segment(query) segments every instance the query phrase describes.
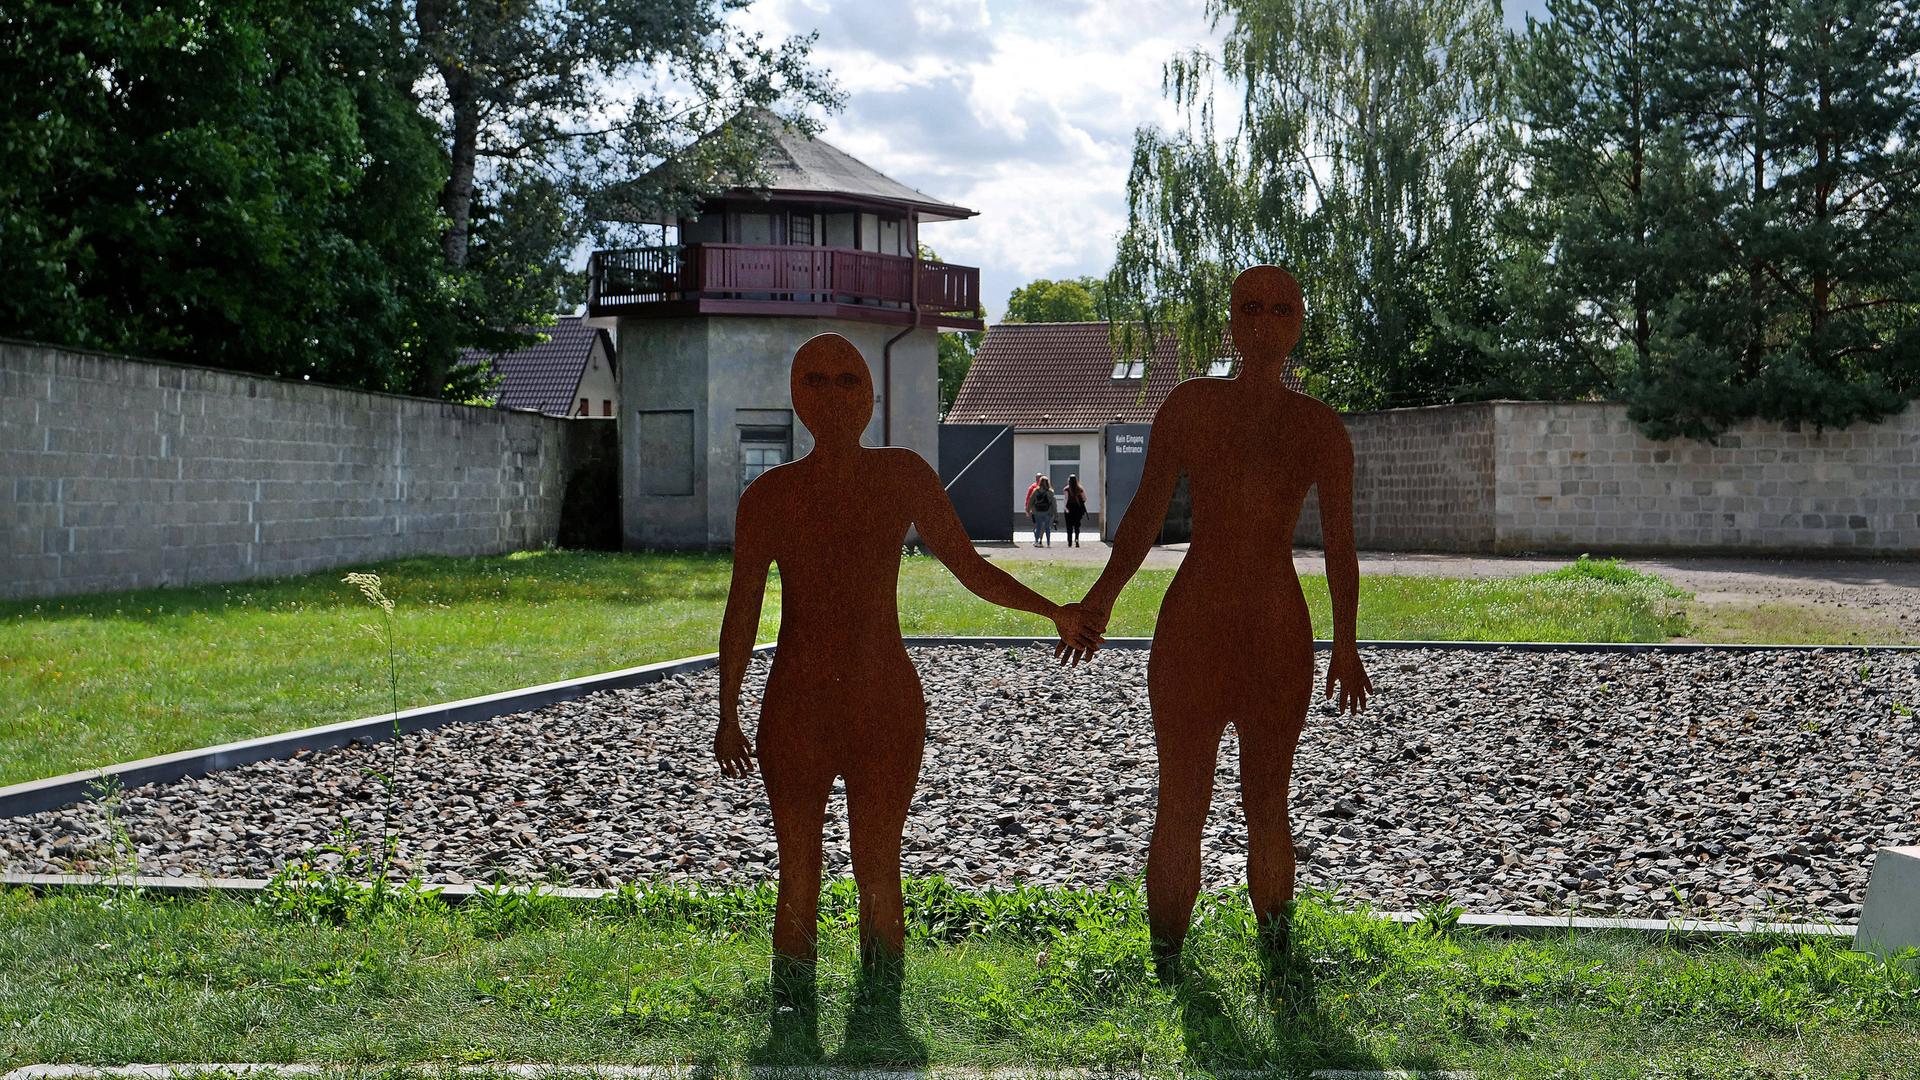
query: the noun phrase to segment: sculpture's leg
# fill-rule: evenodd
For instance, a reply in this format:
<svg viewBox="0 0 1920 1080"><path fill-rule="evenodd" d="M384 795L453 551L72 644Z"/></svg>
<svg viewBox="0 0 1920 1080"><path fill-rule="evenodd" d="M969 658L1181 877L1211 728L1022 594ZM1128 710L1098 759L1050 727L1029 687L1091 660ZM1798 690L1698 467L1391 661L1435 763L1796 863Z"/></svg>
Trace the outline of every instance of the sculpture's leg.
<svg viewBox="0 0 1920 1080"><path fill-rule="evenodd" d="M852 865L859 894L859 924L862 964L870 972L898 964L903 955L905 934L901 874L902 836L921 761L920 738L910 745L878 746L858 765L847 769L847 796Z"/></svg>
<svg viewBox="0 0 1920 1080"><path fill-rule="evenodd" d="M1175 712L1156 700L1154 706L1159 775L1159 797L1147 861L1146 881L1150 935L1156 965L1163 977L1169 977L1177 965L1201 882L1201 839L1211 798L1220 731L1209 723Z"/></svg>
<svg viewBox="0 0 1920 1080"><path fill-rule="evenodd" d="M761 762L772 811L779 863L778 897L773 934L776 974L795 975L792 960L811 965L817 954L817 915L822 873L822 837L826 806L834 774L816 763L782 755L769 755L762 750Z"/></svg>
<svg viewBox="0 0 1920 1080"><path fill-rule="evenodd" d="M1288 807L1290 773L1304 712L1278 715L1293 704L1284 700L1273 714L1237 725L1240 744L1241 798L1248 830L1248 880L1250 897L1264 946L1285 953L1296 871Z"/></svg>

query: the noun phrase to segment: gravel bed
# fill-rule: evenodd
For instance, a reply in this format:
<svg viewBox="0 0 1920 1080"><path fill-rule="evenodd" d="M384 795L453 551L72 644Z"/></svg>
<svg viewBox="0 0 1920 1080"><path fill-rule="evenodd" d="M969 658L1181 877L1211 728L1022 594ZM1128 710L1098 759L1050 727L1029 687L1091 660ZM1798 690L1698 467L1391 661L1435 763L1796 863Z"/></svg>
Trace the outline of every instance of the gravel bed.
<svg viewBox="0 0 1920 1080"><path fill-rule="evenodd" d="M1485 652L1435 649L1368 651L1378 697L1361 718L1340 717L1316 702L1299 753L1291 801L1303 884L1386 909L1406 909L1448 898L1473 912L1842 919L1857 917L1875 847L1920 842L1920 653L1681 653ZM628 881L746 882L771 876L776 854L760 780L724 781L709 757L718 680L712 671L390 741L274 761L125 793L116 819L137 848L141 871L259 877L330 842L344 821L377 837L386 799L374 771L395 776L399 871L439 883L501 878L595 884ZM944 647L914 650L931 705L927 754L905 844L907 874L943 874L965 886L1092 885L1141 873L1157 784L1143 652L1111 650L1080 671L1057 672L1047 650ZM96 808L74 808L0 821L0 868L33 873L101 868L105 819ZM1246 860L1232 732L1223 743L1203 866L1209 887L1242 881ZM848 874L843 799L836 791L826 838L830 873ZM749 703L765 681L764 659L749 673Z"/></svg>

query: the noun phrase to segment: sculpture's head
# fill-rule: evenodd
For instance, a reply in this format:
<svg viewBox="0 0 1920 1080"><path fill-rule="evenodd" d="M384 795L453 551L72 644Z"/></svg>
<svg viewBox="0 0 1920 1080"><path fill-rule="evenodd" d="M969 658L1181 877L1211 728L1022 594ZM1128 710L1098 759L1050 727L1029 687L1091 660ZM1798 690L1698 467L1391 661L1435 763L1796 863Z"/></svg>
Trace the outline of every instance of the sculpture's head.
<svg viewBox="0 0 1920 1080"><path fill-rule="evenodd" d="M835 333L823 333L806 341L795 354L790 373L790 393L797 416L819 444L857 443L873 415L873 385L868 365L852 342Z"/></svg>
<svg viewBox="0 0 1920 1080"><path fill-rule="evenodd" d="M1259 265L1247 269L1236 278L1231 291L1230 327L1232 339L1244 362L1249 365L1277 361L1285 357L1301 338L1304 319L1303 297L1298 282L1288 271L1274 265Z"/></svg>

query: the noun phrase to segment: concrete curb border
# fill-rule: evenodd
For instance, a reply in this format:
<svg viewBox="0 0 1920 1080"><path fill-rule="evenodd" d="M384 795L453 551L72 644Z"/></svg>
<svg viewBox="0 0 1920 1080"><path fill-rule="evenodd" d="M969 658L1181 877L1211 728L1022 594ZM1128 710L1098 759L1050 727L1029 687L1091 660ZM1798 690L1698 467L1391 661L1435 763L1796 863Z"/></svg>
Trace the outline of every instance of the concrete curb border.
<svg viewBox="0 0 1920 1080"><path fill-rule="evenodd" d="M14 817L86 802L96 784L111 778L126 788L198 776L262 760L288 758L302 751L331 749L359 742L381 742L396 733L411 733L463 721L481 720L522 712L601 691L639 686L715 666L718 654L712 653L405 710L396 715L384 714L226 744L146 758L90 770L0 787L0 818ZM1832 646L1675 643L1577 643L1383 640L1359 642L1363 648L1390 650L1441 649L1480 651L1619 653L1774 652L1916 652L1920 645ZM910 636L904 639L908 647L983 647L1020 648L1055 644L1052 638L1020 636ZM1108 638L1105 647L1134 650L1151 648L1151 637ZM1330 650L1331 641L1316 640L1316 650ZM754 653L770 652L775 646L762 643Z"/></svg>
<svg viewBox="0 0 1920 1080"><path fill-rule="evenodd" d="M1920 652L1920 645L1891 644L1857 645L1817 645L1675 642L1546 642L1518 641L1408 640L1359 640L1360 648L1387 650L1429 650L1602 653L1661 653L1688 654L1702 652L1767 653L1871 652ZM1008 636L907 636L904 640L909 647L970 646L999 647L1053 646L1055 638ZM1102 648L1143 649L1151 647L1152 637L1107 638ZM1315 639L1316 651L1329 651L1333 643L1327 639Z"/></svg>
<svg viewBox="0 0 1920 1080"><path fill-rule="evenodd" d="M1574 933L1619 932L1676 940L1713 941L1731 936L1766 935L1813 938L1854 937L1856 928L1854 924L1737 922L1594 917L1464 913L1459 920L1459 927L1512 937L1546 937ZM0 887L24 887L40 893L79 888L135 888L170 897L217 895L245 898L257 896L270 884L264 879L144 876L112 876L0 873ZM617 892L605 887L507 886L506 892L534 892L570 901L595 902ZM451 906L464 903L488 887L471 884L428 886ZM1420 922L1422 914L1415 911L1373 911L1374 917L1404 925Z"/></svg>

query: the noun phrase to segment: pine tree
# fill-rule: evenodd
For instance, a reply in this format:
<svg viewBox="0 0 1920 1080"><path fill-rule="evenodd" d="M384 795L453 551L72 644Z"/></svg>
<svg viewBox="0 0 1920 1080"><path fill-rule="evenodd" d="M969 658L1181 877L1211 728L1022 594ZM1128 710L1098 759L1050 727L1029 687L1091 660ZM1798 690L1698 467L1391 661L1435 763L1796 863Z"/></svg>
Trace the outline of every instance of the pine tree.
<svg viewBox="0 0 1920 1080"><path fill-rule="evenodd" d="M1515 249L1504 278L1514 319L1500 336L1518 370L1529 352L1544 369L1530 381L1554 386L1559 397L1609 391L1619 378L1652 369L1656 322L1662 302L1680 286L1674 210L1695 200L1702 183L1676 128L1668 124L1660 73L1671 61L1659 5L1651 0L1548 0L1548 20L1530 20L1526 35L1516 42L1514 61L1516 121L1527 181L1502 221Z"/></svg>
<svg viewBox="0 0 1920 1080"><path fill-rule="evenodd" d="M1910 3L1886 4L1867 0L1690 0L1673 8L1667 30L1674 56L1661 90L1714 185L1711 193L1691 200L1670 261L1687 283L1665 305L1671 332L1654 364L1623 385L1634 415L1652 434L1712 437L1746 416L1831 427L1883 417L1920 392L1920 344L1913 325L1920 302L1920 252L1912 236L1920 223L1920 18Z"/></svg>

